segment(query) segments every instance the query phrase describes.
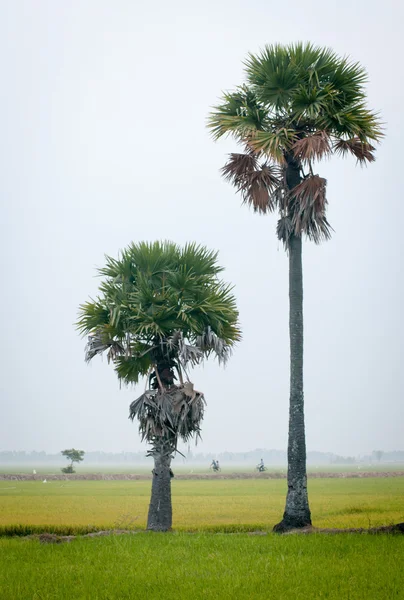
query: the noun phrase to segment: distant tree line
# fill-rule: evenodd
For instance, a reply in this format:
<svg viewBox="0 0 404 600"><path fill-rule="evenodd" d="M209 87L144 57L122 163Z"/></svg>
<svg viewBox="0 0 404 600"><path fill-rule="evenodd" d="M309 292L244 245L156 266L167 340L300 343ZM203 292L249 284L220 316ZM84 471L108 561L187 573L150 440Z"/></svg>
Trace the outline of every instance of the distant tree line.
<svg viewBox="0 0 404 600"><path fill-rule="evenodd" d="M249 452L196 453L188 452L186 459L177 456L176 461L180 463L184 462L206 464L216 458L224 465L228 463L239 464L254 464L262 458L269 465L285 465L287 458L286 452L278 450L257 449ZM369 455L363 455L355 457L349 456L343 456L331 453L312 451L307 454L308 463L313 465L375 463L404 463L404 451L385 451L375 450ZM120 464L124 465L135 464L150 464L150 458L146 457L145 452L129 452L111 453L99 451L86 452L86 464ZM59 465L61 461L60 453L48 454L43 451L34 451L30 452L20 451L0 451L0 464L37 464L46 463Z"/></svg>

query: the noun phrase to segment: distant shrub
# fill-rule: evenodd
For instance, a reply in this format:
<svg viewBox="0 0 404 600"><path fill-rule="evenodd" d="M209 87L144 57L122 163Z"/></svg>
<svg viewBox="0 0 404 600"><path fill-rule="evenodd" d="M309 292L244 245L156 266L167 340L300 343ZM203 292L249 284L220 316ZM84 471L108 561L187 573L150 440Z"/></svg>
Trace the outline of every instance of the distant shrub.
<svg viewBox="0 0 404 600"><path fill-rule="evenodd" d="M60 469L64 473L75 473L73 466L74 462L78 463L84 460L84 456L85 452L81 450L77 450L73 448L61 451L61 454L71 461L70 466Z"/></svg>
<svg viewBox="0 0 404 600"><path fill-rule="evenodd" d="M72 465L68 465L67 467L61 469L62 472L66 474L70 474L75 473L75 471Z"/></svg>

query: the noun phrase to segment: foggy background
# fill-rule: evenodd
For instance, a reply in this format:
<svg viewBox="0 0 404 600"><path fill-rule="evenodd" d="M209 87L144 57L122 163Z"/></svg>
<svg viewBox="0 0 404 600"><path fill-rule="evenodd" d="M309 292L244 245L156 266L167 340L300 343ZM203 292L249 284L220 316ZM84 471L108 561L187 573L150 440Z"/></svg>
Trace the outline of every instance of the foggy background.
<svg viewBox="0 0 404 600"><path fill-rule="evenodd" d="M97 293L96 267L103 265L104 253L114 256L131 241L170 239L180 244L193 240L219 250L219 261L226 269L222 277L235 285L244 337L224 371L213 361L192 374L197 389L204 390L208 404L202 440L195 452L246 451L256 448L286 448L288 416L288 269L286 256L275 235L276 218L253 215L218 174L228 152L236 148L231 140L213 143L205 127L207 114L222 92L243 82L242 62L248 51L257 52L265 43L307 41L327 46L364 64L370 76L368 91L370 108L381 111L387 136L377 150L377 162L362 170L353 159L326 161L317 168L328 181L329 219L335 230L332 240L320 246L304 243L305 373L307 449L353 455L377 449L403 449L403 341L402 225L404 217L401 182L403 137L401 60L403 10L393 1L341 1L334 7L320 0L281 2L222 0L157 2L89 0L57 2L50 0L0 0L1 87L0 110L2 329L0 395L0 450L43 450L55 453L66 447L113 452L146 450L128 417L128 404L143 389L120 389L112 368L99 358L89 367L84 364L84 345L74 328L78 305Z"/></svg>

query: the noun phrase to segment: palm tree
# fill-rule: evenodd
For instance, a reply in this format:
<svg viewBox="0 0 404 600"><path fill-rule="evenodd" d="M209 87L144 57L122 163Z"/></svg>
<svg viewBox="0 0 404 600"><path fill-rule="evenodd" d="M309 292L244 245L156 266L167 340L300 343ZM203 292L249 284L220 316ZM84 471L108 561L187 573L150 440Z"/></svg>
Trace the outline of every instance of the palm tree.
<svg viewBox="0 0 404 600"><path fill-rule="evenodd" d="M118 259L106 257L106 265L98 271L104 279L99 287L99 296L81 305L77 325L79 331L88 337L85 361L90 362L96 355L106 353L116 372L120 382L126 385L137 384L141 378L147 379L144 391L130 406L130 418L138 420L141 437L152 445L148 453L154 458L152 489L147 528L164 532L172 526L171 479L173 475L170 467L179 439L185 442L200 435L205 403L203 392L196 390L188 375L188 368L193 367L212 354L222 363L226 362L234 345L240 338L236 303L230 287L217 277L223 269L217 264L217 253L192 243L182 248L171 242L142 243L131 245L122 251Z"/></svg>
<svg viewBox="0 0 404 600"><path fill-rule="evenodd" d="M375 161L373 144L382 138L381 124L377 115L366 107L364 85L367 79L364 68L346 58L340 58L332 50L299 43L287 46L275 45L267 46L257 55L250 54L245 62L246 82L231 93L225 93L221 103L211 111L208 124L214 139L230 134L244 149L239 153L232 153L222 171L223 176L234 185L245 203L261 214L278 210L277 236L282 241L289 256L289 274L290 390L288 457L288 488L285 511L282 521L274 527L277 532L311 524L307 487L303 384L303 309L302 238L306 237L317 244L330 238L332 229L327 219L326 180L313 171L315 162L335 154L339 155L352 154L360 164Z"/></svg>

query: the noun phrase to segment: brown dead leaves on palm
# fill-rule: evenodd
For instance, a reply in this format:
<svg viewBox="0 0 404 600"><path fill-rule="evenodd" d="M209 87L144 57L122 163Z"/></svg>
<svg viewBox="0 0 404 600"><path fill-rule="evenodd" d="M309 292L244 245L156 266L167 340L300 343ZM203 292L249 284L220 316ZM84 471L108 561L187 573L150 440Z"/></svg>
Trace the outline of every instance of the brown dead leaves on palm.
<svg viewBox="0 0 404 600"><path fill-rule="evenodd" d="M247 146L245 154L230 154L229 160L222 169L222 175L235 186L242 196L243 202L248 204L256 211L262 213L272 212L278 206L282 215L278 222L277 229L278 238L288 247L291 234L299 236L305 234L310 239L317 243L330 238L332 229L325 216L326 206L326 180L317 175L308 176L297 186L291 190L287 190L282 176L282 169L276 165L266 163L259 165L259 156ZM298 159L310 162L314 157L318 158L331 150L330 140L325 131L321 133L306 137L294 144L294 152L298 153Z"/></svg>
<svg viewBox="0 0 404 600"><path fill-rule="evenodd" d="M280 169L276 165L272 165L266 162L260 165L258 161L259 156L247 146L245 153L240 154L233 153L229 155L229 160L221 170L223 177L228 181L232 183L241 194L243 202L252 207L255 212L265 213L273 211L275 207L274 193L280 184Z"/></svg>
<svg viewBox="0 0 404 600"><path fill-rule="evenodd" d="M292 151L296 157L303 161L319 160L325 156L329 155L332 150L330 138L326 131L319 131L312 135L307 135L293 144Z"/></svg>
<svg viewBox="0 0 404 600"><path fill-rule="evenodd" d="M256 154L247 147L245 153L233 153L229 154L229 160L221 169L222 176L236 187L240 187L244 183L245 179L248 174L257 170L258 168L258 158Z"/></svg>
<svg viewBox="0 0 404 600"><path fill-rule="evenodd" d="M357 137L350 139L346 140L342 139L337 140L334 144L333 149L337 154L344 156L349 153L356 157L359 163L363 165L367 162L373 162L376 160L374 155L375 147L370 144L371 143L363 142Z"/></svg>
<svg viewBox="0 0 404 600"><path fill-rule="evenodd" d="M332 229L325 216L327 203L326 194L326 180L318 175L313 175L307 177L291 191L292 199L290 203L290 211L292 218L293 233L300 236L304 233L311 240L317 243L331 238L331 233Z"/></svg>
<svg viewBox="0 0 404 600"><path fill-rule="evenodd" d="M326 218L326 208L327 204L326 193L326 180L318 175L307 176L300 184L284 194L280 208L282 215L277 224L277 235L287 249L291 234L299 236L305 235L317 244L324 240L330 239L332 229Z"/></svg>
<svg viewBox="0 0 404 600"><path fill-rule="evenodd" d="M326 205L326 180L318 175L313 175L305 178L301 183L294 187L291 193L293 197L298 203L301 209L305 209L312 206L318 214L324 212Z"/></svg>
<svg viewBox="0 0 404 600"><path fill-rule="evenodd" d="M310 135L307 135L295 142L292 148L294 155L302 161L308 163L314 160L319 160L330 155L334 152L342 156L350 154L357 158L358 162L362 164L375 161L375 147L367 142L363 142L358 136L350 139L336 138L331 138L327 131L323 130Z"/></svg>
<svg viewBox="0 0 404 600"><path fill-rule="evenodd" d="M355 156L361 164L376 160L373 153L375 148L357 138L347 140L334 138L324 129L311 134L307 134L300 139L292 138L290 148L300 165L306 164L311 172L295 187L291 190L285 185L282 166L268 162L259 165L259 158L266 153L254 149L251 140L246 140L245 153L233 153L229 155L229 160L221 170L223 177L235 186L242 196L243 202L252 207L254 211L264 214L279 208L281 214L277 227L278 238L288 247L290 235L306 236L317 244L331 238L332 229L326 217L327 202L326 197L326 180L318 175L313 174L312 163L330 155L335 152L341 155L349 153Z"/></svg>

